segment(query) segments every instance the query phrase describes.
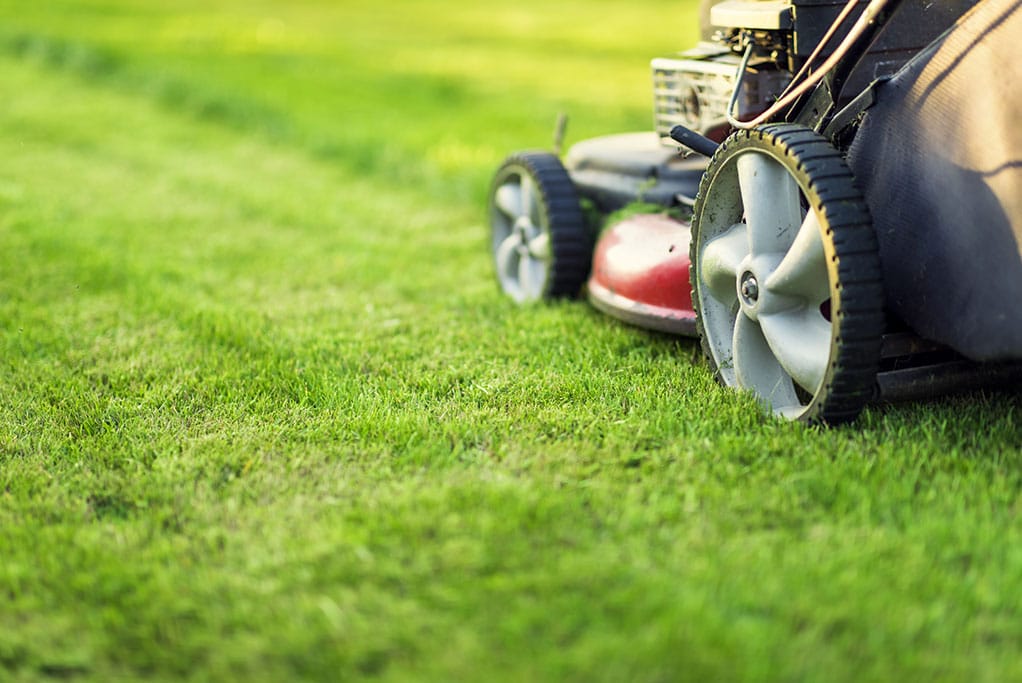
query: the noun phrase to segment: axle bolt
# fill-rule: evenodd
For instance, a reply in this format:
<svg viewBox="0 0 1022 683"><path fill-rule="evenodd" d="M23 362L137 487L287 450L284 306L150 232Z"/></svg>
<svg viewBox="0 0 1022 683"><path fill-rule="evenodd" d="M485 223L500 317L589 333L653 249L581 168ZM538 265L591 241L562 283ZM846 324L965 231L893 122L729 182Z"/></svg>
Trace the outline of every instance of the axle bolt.
<svg viewBox="0 0 1022 683"><path fill-rule="evenodd" d="M755 277L750 273L746 273L743 277L740 287L740 292L745 301L754 302L758 300L759 290L758 283Z"/></svg>

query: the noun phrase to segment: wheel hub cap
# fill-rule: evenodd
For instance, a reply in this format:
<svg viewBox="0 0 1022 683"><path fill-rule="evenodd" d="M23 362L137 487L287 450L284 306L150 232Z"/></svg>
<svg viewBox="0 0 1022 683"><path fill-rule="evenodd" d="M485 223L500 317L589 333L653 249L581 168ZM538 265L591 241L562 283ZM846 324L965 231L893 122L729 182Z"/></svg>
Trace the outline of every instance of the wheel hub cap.
<svg viewBox="0 0 1022 683"><path fill-rule="evenodd" d="M525 240L528 236L529 230L531 226L531 222L527 216L520 216L515 222L513 226L513 232L521 239Z"/></svg>

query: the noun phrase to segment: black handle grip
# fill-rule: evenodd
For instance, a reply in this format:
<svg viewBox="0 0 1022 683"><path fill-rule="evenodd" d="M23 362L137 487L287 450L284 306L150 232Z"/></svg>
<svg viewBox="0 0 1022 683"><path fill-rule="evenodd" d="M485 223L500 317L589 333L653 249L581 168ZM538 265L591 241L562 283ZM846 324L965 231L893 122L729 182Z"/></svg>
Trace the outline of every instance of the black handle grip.
<svg viewBox="0 0 1022 683"><path fill-rule="evenodd" d="M710 158L717 151L718 143L682 125L675 125L670 132L670 137L680 144L696 153Z"/></svg>

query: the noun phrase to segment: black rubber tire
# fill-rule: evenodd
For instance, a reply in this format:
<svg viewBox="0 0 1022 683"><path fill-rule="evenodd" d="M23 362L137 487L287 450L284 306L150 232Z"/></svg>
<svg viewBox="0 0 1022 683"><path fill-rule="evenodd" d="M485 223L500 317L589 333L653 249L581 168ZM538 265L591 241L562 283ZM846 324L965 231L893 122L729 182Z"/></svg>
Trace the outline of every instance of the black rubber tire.
<svg viewBox="0 0 1022 683"><path fill-rule="evenodd" d="M500 264L494 262L498 272L498 282L507 294L519 301L579 296L590 272L593 247L593 237L585 219L574 184L559 158L550 152L540 151L524 151L515 153L506 158L496 173L490 189L488 201L491 235L491 254L496 258L499 245L509 234L508 214L497 205L497 192L503 185L516 183L527 177L534 185L537 191L538 228L549 235L550 255L539 296L526 296L500 276Z"/></svg>
<svg viewBox="0 0 1022 683"><path fill-rule="evenodd" d="M691 249L690 253L692 297L698 319L697 327L702 347L718 380L727 386L737 385L736 372L722 372L702 320L704 301L701 254L704 247L728 220L735 224L745 221L741 197L723 216L720 209L735 193L725 194L727 184L738 181L726 179L738 155L751 151L765 153L781 164L800 188L804 208L817 210L829 281L831 337L829 358L820 388L811 397L803 389L799 399L804 408L799 415L787 415L802 422L834 425L854 420L874 395L884 321L884 299L878 245L867 206L842 156L829 142L808 128L786 123L733 133L719 148L710 161L694 205ZM706 303L714 301L705 285Z"/></svg>

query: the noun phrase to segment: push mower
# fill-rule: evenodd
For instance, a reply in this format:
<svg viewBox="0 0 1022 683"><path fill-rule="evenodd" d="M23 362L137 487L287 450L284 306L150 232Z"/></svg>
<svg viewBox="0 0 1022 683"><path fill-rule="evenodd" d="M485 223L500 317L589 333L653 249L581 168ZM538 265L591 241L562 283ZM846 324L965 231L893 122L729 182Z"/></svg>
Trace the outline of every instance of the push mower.
<svg viewBox="0 0 1022 683"><path fill-rule="evenodd" d="M652 61L655 130L606 136L576 143L563 158L544 150L511 154L496 172L489 200L492 249L499 285L514 301L525 302L586 293L593 306L626 322L664 332L699 337L709 364L721 384L753 393L767 409L785 418L829 425L853 420L868 402L923 398L996 384L1017 386L1022 375L1022 131L1022 65L1014 44L1022 34L1022 0L731 0L703 6L702 40L694 49Z"/></svg>

